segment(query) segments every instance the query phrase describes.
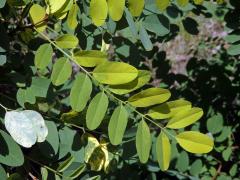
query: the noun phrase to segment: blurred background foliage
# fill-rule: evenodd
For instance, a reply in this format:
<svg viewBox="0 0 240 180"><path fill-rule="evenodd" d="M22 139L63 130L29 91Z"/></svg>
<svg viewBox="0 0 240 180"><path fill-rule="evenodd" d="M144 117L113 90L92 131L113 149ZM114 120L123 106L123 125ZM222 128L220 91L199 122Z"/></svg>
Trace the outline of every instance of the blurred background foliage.
<svg viewBox="0 0 240 180"><path fill-rule="evenodd" d="M239 59L240 49L240 4L238 0L206 1L198 5L191 1L185 6L181 6L174 0L163 13L157 8L154 0L147 0L141 17L133 18L127 9L119 22L115 22L109 18L103 26L98 28L93 25L88 15L89 7L89 1L77 1L80 8L78 15L79 23L74 31L68 27L66 18L60 22L50 19L48 33L51 38L56 37L56 33L76 33L81 49L91 50L101 48L103 38L106 44L110 44L108 53L109 58L126 62L138 68L149 69L152 73L151 84L157 87L169 88L172 93L172 99L183 98L191 101L193 105L202 107L205 113L201 121L188 129L208 132L214 139L215 144L214 149L211 153L203 155L193 155L181 150L173 143L172 160L169 170L165 172L161 172L156 161L156 154L152 150L150 162L143 165L139 163L136 153L135 145L132 140L136 131L136 127L129 128L125 135L125 143L119 148L122 150L121 163L113 164L111 171L107 174L103 172L84 172L80 179L94 178L111 179L196 179L208 180L212 179L223 180L239 179L240 155L239 151L240 87L240 63ZM22 106L60 117L62 112L69 112L65 105L69 102L66 95L71 85L71 81L59 88L53 87L48 79L41 77L49 72L43 72L34 77L36 70L33 65L33 53L44 40L34 37L34 32L31 26L25 27L15 24L19 17L13 13L25 13L17 6L17 11L12 10L11 3L22 3L29 4L30 0L18 1L10 0L5 5L5 0L1 0L0 7L1 16L0 31L0 101L9 107L18 107L18 103ZM55 167L59 167L55 163L58 158L63 157L66 152L56 153L56 148L59 142L54 139L48 139L48 142L25 152L31 158L40 159L45 163ZM83 148L79 147L77 142L81 140L76 131L65 127L56 132L62 142L71 141L66 143L66 147L73 145L70 152L78 158L64 173L69 174L84 161L82 155ZM0 166L0 171L17 172L23 176L26 172L39 167L26 161L24 167L14 168ZM139 38L134 30L144 27L150 39L146 39L144 32ZM93 132L95 137L101 138L101 132ZM49 127L55 132L56 127L50 123ZM46 169L43 165L40 174L46 173ZM48 179L54 179L54 175L50 173ZM26 91L19 92L18 88L25 88ZM29 96L17 95L24 92ZM74 67L76 73L79 67ZM37 1L40 5L45 2ZM28 5L23 9L27 11ZM65 137L66 131L69 137ZM44 153L39 154L39 150Z"/></svg>

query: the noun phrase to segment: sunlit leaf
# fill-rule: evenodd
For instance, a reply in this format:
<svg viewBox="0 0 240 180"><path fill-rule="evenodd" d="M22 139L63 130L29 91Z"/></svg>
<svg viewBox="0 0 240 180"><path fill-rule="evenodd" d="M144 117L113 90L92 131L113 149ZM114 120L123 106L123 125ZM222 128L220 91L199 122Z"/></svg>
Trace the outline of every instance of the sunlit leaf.
<svg viewBox="0 0 240 180"><path fill-rule="evenodd" d="M119 85L111 85L109 86L109 90L116 94L123 95L121 94L126 94L133 91L138 89L142 87L143 86L148 83L151 77L151 75L150 71L144 70L139 70L138 73L138 75L136 79L128 83Z"/></svg>
<svg viewBox="0 0 240 180"><path fill-rule="evenodd" d="M141 120L141 121L138 125L136 136L136 147L139 158L141 163L146 163L148 160L151 148L152 141L151 140L151 135L150 130L147 124L144 120Z"/></svg>
<svg viewBox="0 0 240 180"><path fill-rule="evenodd" d="M107 54L103 52L95 50L91 50L87 51L79 51L74 54L74 58L76 59L76 63L82 66L87 67L94 67L106 61L107 61Z"/></svg>
<svg viewBox="0 0 240 180"><path fill-rule="evenodd" d="M156 0L156 4L160 11L162 11L166 10L166 9L170 4L170 0Z"/></svg>
<svg viewBox="0 0 240 180"><path fill-rule="evenodd" d="M176 136L176 139L180 146L187 151L193 153L206 153L210 152L213 148L213 141L209 136L196 131L187 131L182 133L181 133Z"/></svg>
<svg viewBox="0 0 240 180"><path fill-rule="evenodd" d="M42 69L46 68L51 61L52 59L53 50L51 44L47 43L48 44L44 44L40 46L37 50L35 54L35 57L34 62L36 67L40 69Z"/></svg>
<svg viewBox="0 0 240 180"><path fill-rule="evenodd" d="M105 22L106 17L107 19L108 8L106 0L91 0L90 3L90 17L91 17L93 22L96 26L100 26L104 24Z"/></svg>
<svg viewBox="0 0 240 180"><path fill-rule="evenodd" d="M177 113L182 111L186 111L191 109L191 107L192 107L190 102L182 99L178 99L180 100L171 101L164 103L160 105L154 107L150 109L147 115L154 119L164 119L169 118L173 116Z"/></svg>
<svg viewBox="0 0 240 180"><path fill-rule="evenodd" d="M72 87L70 94L70 104L73 110L80 112L81 111L84 109L90 97L92 90L92 83L88 76L86 74L80 73L77 76L76 74L76 78Z"/></svg>
<svg viewBox="0 0 240 180"><path fill-rule="evenodd" d="M119 21L121 18L123 14L125 5L125 0L109 0L107 1L108 5L109 16L115 21Z"/></svg>
<svg viewBox="0 0 240 180"><path fill-rule="evenodd" d="M41 142L45 141L46 138L48 133L48 130L45 124L43 117L38 112L30 110L25 110L23 111L10 111L6 112L5 117L5 119L4 123L7 130L16 142L24 147L28 148L30 147L37 142Z"/></svg>
<svg viewBox="0 0 240 180"><path fill-rule="evenodd" d="M203 110L200 108L193 107L192 109L186 111L182 111L178 113L175 114L169 121L167 125L168 128L176 129L183 128L187 126L192 124L198 120L203 116Z"/></svg>
<svg viewBox="0 0 240 180"><path fill-rule="evenodd" d="M113 145L117 145L121 143L122 141L123 136L128 122L128 113L123 105L119 105L114 111L110 119L110 121L108 127L108 132L110 141Z"/></svg>
<svg viewBox="0 0 240 180"><path fill-rule="evenodd" d="M68 27L72 29L75 29L76 28L78 23L77 19L77 15L79 11L79 7L78 7L77 3L74 3L71 8L68 14L67 21Z"/></svg>
<svg viewBox="0 0 240 180"><path fill-rule="evenodd" d="M131 105L137 107L146 107L151 106L153 105L162 103L166 101L170 98L171 95L169 90L161 88L149 88L147 89L142 91L130 97L128 100Z"/></svg>
<svg viewBox="0 0 240 180"><path fill-rule="evenodd" d="M59 9L56 13L55 11L54 16L58 19L64 19L67 15L69 10L72 8L73 4L73 0L67 0L61 8L62 9Z"/></svg>
<svg viewBox="0 0 240 180"><path fill-rule="evenodd" d="M120 62L106 62L99 65L94 69L93 74L94 78L101 83L106 84L114 85L118 84L122 84L127 83L137 78L138 74L138 70L134 67L126 63Z"/></svg>
<svg viewBox="0 0 240 180"><path fill-rule="evenodd" d="M171 155L171 146L168 138L164 132L161 132L157 138L156 143L156 149L157 159L160 167L162 171L166 171L168 168L170 163Z"/></svg>
<svg viewBox="0 0 240 180"><path fill-rule="evenodd" d="M98 147L99 146L99 142L98 141L95 137L88 133L84 133L86 134L83 134L82 138L85 146L84 149L84 161L87 162L88 162L90 158L92 153L93 153L94 149Z"/></svg>
<svg viewBox="0 0 240 180"><path fill-rule="evenodd" d="M67 0L45 0L45 1L47 5L47 10L46 10L48 14L52 13L51 14L55 13L60 10L60 9L64 7L65 3L67 3Z"/></svg>
<svg viewBox="0 0 240 180"><path fill-rule="evenodd" d="M195 4L200 5L205 1L203 0L193 0Z"/></svg>
<svg viewBox="0 0 240 180"><path fill-rule="evenodd" d="M37 4L35 4L30 8L29 12L30 18L32 22L35 26L37 29L37 30L41 32L45 30L46 26L46 22L44 21L46 13L44 8L41 6Z"/></svg>
<svg viewBox="0 0 240 180"><path fill-rule="evenodd" d="M66 48L75 48L78 44L78 38L76 36L69 34L65 34L60 36L55 40L57 46L64 49L64 48L68 49Z"/></svg>
<svg viewBox="0 0 240 180"><path fill-rule="evenodd" d="M130 13L131 11L132 16L140 16L143 10L145 1L143 0L128 0L128 6Z"/></svg>
<svg viewBox="0 0 240 180"><path fill-rule="evenodd" d="M189 2L189 0L177 0L178 5L182 6L182 7L186 6Z"/></svg>
<svg viewBox="0 0 240 180"><path fill-rule="evenodd" d="M108 98L105 94L104 92L100 92L93 98L89 105L88 110L87 108L86 120L86 124L88 128L88 129L93 130L97 128L101 123L107 110L108 106Z"/></svg>
<svg viewBox="0 0 240 180"><path fill-rule="evenodd" d="M53 68L51 76L51 80L54 85L58 86L64 84L68 79L71 76L72 72L72 68L71 64L67 58L63 57L61 58L59 58L54 65Z"/></svg>

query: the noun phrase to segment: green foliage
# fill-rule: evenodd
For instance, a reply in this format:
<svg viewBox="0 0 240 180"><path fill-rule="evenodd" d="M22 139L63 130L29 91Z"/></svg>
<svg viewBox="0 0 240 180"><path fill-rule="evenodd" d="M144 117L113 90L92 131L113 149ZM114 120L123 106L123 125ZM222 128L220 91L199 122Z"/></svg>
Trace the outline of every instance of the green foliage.
<svg viewBox="0 0 240 180"><path fill-rule="evenodd" d="M39 179L140 179L154 179L161 177L168 179L175 175L178 179L207 179L211 176L220 179L238 176L239 162L228 168L229 174L219 172L224 162L236 160L239 156L234 154L237 148L231 134L238 130L238 126L226 123L224 111L213 109L215 102L223 105L223 109L230 107L227 101L218 101L219 95L210 90L220 89L224 97L231 97L232 102L238 102L232 106L238 107L239 95L233 96L230 92L225 94L226 89L222 88L222 83L231 84L236 95L239 84L234 75L239 73L237 60L239 47L239 24L235 25L229 19L237 6L232 2L221 5L211 2L180 0L173 1L143 0L98 0L82 1L52 0L20 1L10 0L0 2L0 68L3 72L0 80L1 86L7 84L7 91L0 92L1 118L1 135L0 170L0 177L11 179L18 178L28 179L34 176ZM221 47L221 56L215 55L218 59L225 58L233 63L218 71L216 76L207 78L208 67L197 64L183 76L174 75L173 70L168 69L170 63L165 64L166 48L176 50L167 44L181 36L191 39L200 32L195 16L224 20L229 33L225 38L229 45ZM47 128L48 134L41 131L44 126L36 123L36 116L14 117L10 131L5 114L14 112L4 106L15 110L20 114L27 109L40 113ZM202 70L206 76L197 79ZM208 90L211 96L206 99L202 92L208 95ZM197 122L202 117L208 121ZM35 137L29 146L25 145ZM195 107L202 104L204 109ZM158 81L164 74L168 76ZM183 100L183 96L191 101ZM212 154L202 155L211 151ZM201 85L201 89L194 89ZM217 66L223 63L218 61ZM198 131L209 132L205 134ZM199 48L203 46L199 43Z"/></svg>

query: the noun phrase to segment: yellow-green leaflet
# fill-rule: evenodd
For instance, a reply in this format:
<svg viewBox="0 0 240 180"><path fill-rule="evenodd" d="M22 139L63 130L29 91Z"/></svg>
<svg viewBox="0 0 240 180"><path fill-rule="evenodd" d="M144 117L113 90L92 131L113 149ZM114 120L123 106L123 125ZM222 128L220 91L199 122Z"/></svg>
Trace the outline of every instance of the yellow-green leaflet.
<svg viewBox="0 0 240 180"><path fill-rule="evenodd" d="M83 163L79 166L78 165L78 169L77 167L73 172L73 174L72 172L70 176L68 176L72 179L75 179L81 175L85 170L86 169L86 165L87 164Z"/></svg>
<svg viewBox="0 0 240 180"><path fill-rule="evenodd" d="M67 15L68 11L72 8L73 4L73 0L70 0L66 1L66 2L60 10L58 10L55 14L54 12L54 16L58 18L59 19L64 19Z"/></svg>
<svg viewBox="0 0 240 180"><path fill-rule="evenodd" d="M47 4L47 8L46 11L48 14L52 14L60 10L64 5L64 4L68 2L70 0L45 0L46 4Z"/></svg>
<svg viewBox="0 0 240 180"><path fill-rule="evenodd" d="M53 50L51 44L47 43L42 45L37 49L35 56L34 61L35 66L40 69L42 69L46 68L51 61L52 59Z"/></svg>
<svg viewBox="0 0 240 180"><path fill-rule="evenodd" d="M95 148L88 161L88 163L90 166L92 171L100 171L104 166L105 159L105 155L104 151L103 151L101 146L97 146L99 147Z"/></svg>
<svg viewBox="0 0 240 180"><path fill-rule="evenodd" d="M67 58L63 57L62 57L60 58L59 58L53 66L53 68L51 76L51 80L54 85L57 86L64 84L71 75L72 73L72 68L71 64Z"/></svg>
<svg viewBox="0 0 240 180"><path fill-rule="evenodd" d="M76 28L78 23L77 19L77 15L79 11L79 7L78 7L77 3L74 3L71 8L68 14L67 21L68 26L70 29L74 29Z"/></svg>
<svg viewBox="0 0 240 180"><path fill-rule="evenodd" d="M60 36L55 40L55 42L59 47L64 49L64 48L68 49L66 48L74 48L78 45L78 41L79 42L77 37L73 35L69 34L65 34Z"/></svg>
<svg viewBox="0 0 240 180"><path fill-rule="evenodd" d="M151 77L151 72L146 70L139 70L138 73L138 75L136 79L128 83L119 85L111 85L109 86L109 90L116 94L117 94L121 95L126 94L140 88L141 87L148 83Z"/></svg>
<svg viewBox="0 0 240 180"><path fill-rule="evenodd" d="M78 73L80 74L76 75L76 78L73 84L70 94L70 104L73 110L80 112L81 111L84 109L90 97L92 90L92 83L90 79L87 75L83 73Z"/></svg>
<svg viewBox="0 0 240 180"><path fill-rule="evenodd" d="M182 7L186 6L189 2L189 0L177 0L178 5L182 6Z"/></svg>
<svg viewBox="0 0 240 180"><path fill-rule="evenodd" d="M209 136L196 131L188 131L181 133L176 136L176 139L180 146L187 151L193 153L206 153L210 152L213 148L214 143L213 142L212 138L209 137Z"/></svg>
<svg viewBox="0 0 240 180"><path fill-rule="evenodd" d="M119 21L121 18L123 14L125 5L125 0L109 0L107 1L108 5L109 16L115 21Z"/></svg>
<svg viewBox="0 0 240 180"><path fill-rule="evenodd" d="M104 164L105 159L105 155L97 139L93 136L91 134L85 133L82 138L84 141L85 146L84 147L84 158L85 162L89 164L91 168L91 170L96 171L100 171L102 168Z"/></svg>
<svg viewBox="0 0 240 180"><path fill-rule="evenodd" d="M84 161L87 162L88 162L89 159L95 148L97 148L99 146L99 142L98 141L95 137L88 133L86 133L80 138L82 139L84 144L85 144L84 149Z"/></svg>
<svg viewBox="0 0 240 180"><path fill-rule="evenodd" d="M166 171L168 168L170 163L171 155L171 146L168 138L164 132L162 131L157 138L156 143L156 150L157 158L160 168L162 171Z"/></svg>
<svg viewBox="0 0 240 180"><path fill-rule="evenodd" d="M87 67L94 67L106 61L107 61L107 54L104 52L103 52L96 50L87 50L85 51L79 51L74 54L74 57L76 61L76 63L82 66Z"/></svg>
<svg viewBox="0 0 240 180"><path fill-rule="evenodd" d="M111 62L107 61L99 65L94 69L93 74L94 78L99 82L104 84L115 85L120 84L124 84L134 80L138 75L138 70L134 67L126 63L120 62Z"/></svg>
<svg viewBox="0 0 240 180"><path fill-rule="evenodd" d="M87 108L86 119L86 124L88 128L88 129L93 130L97 128L101 123L107 110L108 106L108 98L105 94L104 92L100 92L93 98L89 105L88 110Z"/></svg>
<svg viewBox="0 0 240 180"><path fill-rule="evenodd" d="M170 4L170 0L156 0L156 4L160 11L164 11Z"/></svg>
<svg viewBox="0 0 240 180"><path fill-rule="evenodd" d="M46 22L44 20L46 14L45 9L41 6L37 4L33 4L35 5L32 5L29 11L30 18L32 22L37 29L37 30L41 32L45 30L46 26Z"/></svg>
<svg viewBox="0 0 240 180"><path fill-rule="evenodd" d="M93 22L96 26L100 26L104 24L105 22L106 17L107 19L108 8L106 0L91 0L90 3L90 16Z"/></svg>
<svg viewBox="0 0 240 180"><path fill-rule="evenodd" d="M205 1L203 0L193 0L195 4L199 5L203 3Z"/></svg>
<svg viewBox="0 0 240 180"><path fill-rule="evenodd" d="M171 101L164 103L160 105L154 107L150 109L147 115L154 119L164 119L172 117L174 115L179 112L184 111L190 110L191 108L192 107L190 102L182 99L178 99L180 100Z"/></svg>
<svg viewBox="0 0 240 180"><path fill-rule="evenodd" d="M141 91L141 92L134 95L129 98L128 100L131 105L137 107L146 107L151 106L153 105L162 103L166 101L170 98L171 94L169 90L161 88L148 88L148 89Z"/></svg>
<svg viewBox="0 0 240 180"><path fill-rule="evenodd" d="M110 119L110 121L108 127L108 131L109 137L111 144L116 145L120 144L122 141L123 136L128 122L128 113L123 105L119 105L114 111Z"/></svg>
<svg viewBox="0 0 240 180"><path fill-rule="evenodd" d="M69 156L66 160L59 164L58 168L57 169L58 172L62 172L66 170L72 163L74 161L74 157L73 156Z"/></svg>
<svg viewBox="0 0 240 180"><path fill-rule="evenodd" d="M128 6L130 13L131 11L132 16L140 16L143 10L144 6L145 0L128 0L128 5L130 6Z"/></svg>
<svg viewBox="0 0 240 180"><path fill-rule="evenodd" d="M151 148L152 141L151 140L151 135L150 130L147 124L144 120L141 120L141 121L138 125L136 136L136 145L137 153L139 157L140 162L142 163L146 163L148 160Z"/></svg>
<svg viewBox="0 0 240 180"><path fill-rule="evenodd" d="M200 108L194 107L191 109L186 111L182 111L178 113L175 114L169 121L166 127L174 129L184 128L185 127L192 124L198 120L203 116L203 110Z"/></svg>

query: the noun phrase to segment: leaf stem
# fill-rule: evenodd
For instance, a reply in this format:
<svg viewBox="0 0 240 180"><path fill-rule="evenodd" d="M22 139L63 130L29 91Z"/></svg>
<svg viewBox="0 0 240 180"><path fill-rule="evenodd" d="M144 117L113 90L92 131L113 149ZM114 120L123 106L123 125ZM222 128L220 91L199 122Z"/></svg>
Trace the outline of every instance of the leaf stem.
<svg viewBox="0 0 240 180"><path fill-rule="evenodd" d="M1 107L7 112L9 110L13 110L6 107L0 103L0 107Z"/></svg>
<svg viewBox="0 0 240 180"><path fill-rule="evenodd" d="M57 171L53 169L48 166L41 163L33 159L28 156L25 156L27 159L35 163L36 164L41 165L39 166L43 167L57 175L64 178L69 178L63 175Z"/></svg>

